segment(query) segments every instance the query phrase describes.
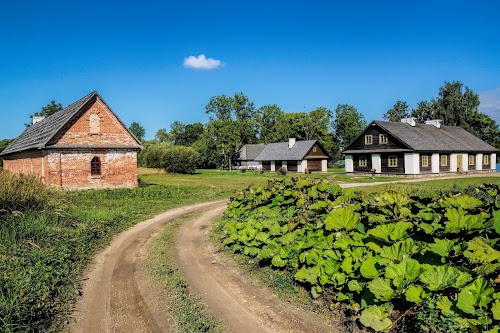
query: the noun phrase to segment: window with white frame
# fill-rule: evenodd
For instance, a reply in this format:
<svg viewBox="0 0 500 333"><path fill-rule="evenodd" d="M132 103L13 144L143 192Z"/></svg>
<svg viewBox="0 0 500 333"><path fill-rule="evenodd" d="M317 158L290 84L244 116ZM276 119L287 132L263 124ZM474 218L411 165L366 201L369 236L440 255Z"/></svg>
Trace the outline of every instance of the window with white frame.
<svg viewBox="0 0 500 333"><path fill-rule="evenodd" d="M483 155L483 165L488 165L489 163L489 155Z"/></svg>
<svg viewBox="0 0 500 333"><path fill-rule="evenodd" d="M367 160L366 156L360 156L359 159L359 166L362 167L366 167L367 165Z"/></svg>
<svg viewBox="0 0 500 333"><path fill-rule="evenodd" d="M441 155L440 158L440 166L447 166L448 164L448 156L446 155Z"/></svg>
<svg viewBox="0 0 500 333"><path fill-rule="evenodd" d="M379 143L382 144L386 144L388 143L388 139L387 134L379 134Z"/></svg>
<svg viewBox="0 0 500 333"><path fill-rule="evenodd" d="M396 155L390 155L388 158L388 166L391 167L397 167L398 165L398 160Z"/></svg>
<svg viewBox="0 0 500 333"><path fill-rule="evenodd" d="M428 167L429 165L429 156L427 155L422 155L421 157L422 167Z"/></svg>
<svg viewBox="0 0 500 333"><path fill-rule="evenodd" d="M373 144L373 135L365 135L365 144L369 145Z"/></svg>
<svg viewBox="0 0 500 333"><path fill-rule="evenodd" d="M476 159L475 155L469 155L468 158L468 164L471 165L475 165L475 157Z"/></svg>

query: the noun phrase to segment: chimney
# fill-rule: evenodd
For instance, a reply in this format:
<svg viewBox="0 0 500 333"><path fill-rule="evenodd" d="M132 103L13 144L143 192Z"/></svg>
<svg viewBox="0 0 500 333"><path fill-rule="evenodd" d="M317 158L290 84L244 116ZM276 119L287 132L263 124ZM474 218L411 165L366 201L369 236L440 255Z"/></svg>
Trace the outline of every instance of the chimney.
<svg viewBox="0 0 500 333"><path fill-rule="evenodd" d="M430 125L432 125L438 128L442 127L441 126L441 124L442 120L438 120L437 119L433 120L427 120L426 119L425 124Z"/></svg>
<svg viewBox="0 0 500 333"><path fill-rule="evenodd" d="M294 138L289 138L289 140L288 147L291 148L293 147L296 141L296 139Z"/></svg>
<svg viewBox="0 0 500 333"><path fill-rule="evenodd" d="M33 116L32 120L32 124L35 124L43 120L44 120L45 117L43 116Z"/></svg>
<svg viewBox="0 0 500 333"><path fill-rule="evenodd" d="M417 126L416 125L416 118L412 117L408 118L403 118L400 120L402 123L406 123L413 127Z"/></svg>

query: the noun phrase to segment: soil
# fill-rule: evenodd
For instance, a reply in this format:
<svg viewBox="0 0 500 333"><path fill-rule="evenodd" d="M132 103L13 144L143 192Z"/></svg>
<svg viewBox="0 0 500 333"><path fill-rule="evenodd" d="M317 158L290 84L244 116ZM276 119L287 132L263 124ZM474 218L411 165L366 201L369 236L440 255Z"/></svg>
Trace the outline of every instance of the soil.
<svg viewBox="0 0 500 333"><path fill-rule="evenodd" d="M233 261L217 251L208 238L209 227L212 221L222 213L227 204L226 200L200 204L170 210L151 219L140 223L116 236L108 247L97 254L84 275L84 282L82 296L78 301L67 331L84 333L119 332L169 332L171 327L169 314L164 312L161 300L144 271L144 262L147 255L150 242L163 225L183 215L197 211L204 211L200 217L184 222L179 231L176 246L176 263L188 282L191 291L201 297L209 312L221 319L230 332L337 332L334 322L326 322L324 318L310 312L301 310L278 298L268 289L256 286L241 272Z"/></svg>

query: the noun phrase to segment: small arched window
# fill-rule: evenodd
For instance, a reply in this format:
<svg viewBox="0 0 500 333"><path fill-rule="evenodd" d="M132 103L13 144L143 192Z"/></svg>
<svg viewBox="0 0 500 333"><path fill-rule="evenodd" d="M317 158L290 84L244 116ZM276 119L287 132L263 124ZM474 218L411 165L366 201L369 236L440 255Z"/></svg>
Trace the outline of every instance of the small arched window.
<svg viewBox="0 0 500 333"><path fill-rule="evenodd" d="M99 157L96 156L92 158L91 165L91 175L93 176L97 176L101 175L101 162Z"/></svg>

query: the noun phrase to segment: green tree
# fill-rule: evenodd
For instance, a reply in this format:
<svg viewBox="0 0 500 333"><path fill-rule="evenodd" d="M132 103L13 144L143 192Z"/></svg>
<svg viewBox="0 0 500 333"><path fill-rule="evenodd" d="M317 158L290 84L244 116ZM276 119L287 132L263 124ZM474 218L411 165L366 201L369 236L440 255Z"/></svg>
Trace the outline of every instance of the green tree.
<svg viewBox="0 0 500 333"><path fill-rule="evenodd" d="M190 147L180 146L174 146L166 151L163 157L163 166L167 172L172 173L184 173L182 174L194 173L199 160L199 155L194 149Z"/></svg>
<svg viewBox="0 0 500 333"><path fill-rule="evenodd" d="M143 141L145 134L145 130L140 124L136 122L132 122L132 123L129 128L129 129L139 141Z"/></svg>
<svg viewBox="0 0 500 333"><path fill-rule="evenodd" d="M411 115L411 117L414 117L418 123L423 123L427 120L434 119L436 119L435 115L435 111L431 102L427 101L422 101L417 104L417 108L412 110Z"/></svg>
<svg viewBox="0 0 500 333"><path fill-rule="evenodd" d="M410 113L408 104L404 101L399 100L394 104L393 108L389 109L383 116L384 119L393 122L399 122L402 118L406 118L408 117Z"/></svg>
<svg viewBox="0 0 500 333"><path fill-rule="evenodd" d="M191 124L186 125L178 121L176 121L171 125L170 138L175 145L192 146L192 144L198 140L204 131L204 125L198 122Z"/></svg>
<svg viewBox="0 0 500 333"><path fill-rule="evenodd" d="M32 120L34 116L39 116L48 117L62 110L63 108L62 104L58 103L53 100L51 102L46 105L47 106L42 107L40 112L36 112L32 115L30 116L30 120L31 119L29 124L24 124L28 127L32 124Z"/></svg>
<svg viewBox="0 0 500 333"><path fill-rule="evenodd" d="M346 104L339 104L335 110L335 118L332 124L333 131L335 134L340 150L345 149L363 130L366 126L366 121L364 117L354 106Z"/></svg>
<svg viewBox="0 0 500 333"><path fill-rule="evenodd" d="M171 137L169 132L164 128L162 128L157 131L155 135L155 140L159 142L169 142L171 141Z"/></svg>
<svg viewBox="0 0 500 333"><path fill-rule="evenodd" d="M261 107L256 110L255 117L256 131L258 138L259 142L264 143L268 143L282 141L281 131L280 126L283 125L280 121L284 116L284 111L280 107L275 104L271 105L266 105Z"/></svg>

